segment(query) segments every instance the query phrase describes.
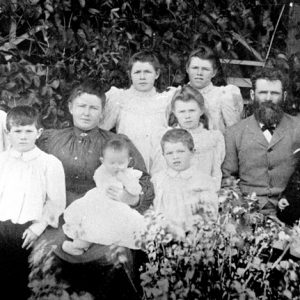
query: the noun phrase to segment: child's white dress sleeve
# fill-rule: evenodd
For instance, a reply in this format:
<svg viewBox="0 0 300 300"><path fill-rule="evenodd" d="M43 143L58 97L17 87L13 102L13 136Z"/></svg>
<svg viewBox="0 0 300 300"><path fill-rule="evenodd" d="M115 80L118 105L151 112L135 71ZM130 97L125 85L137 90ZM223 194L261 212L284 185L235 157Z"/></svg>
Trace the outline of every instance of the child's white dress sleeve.
<svg viewBox="0 0 300 300"><path fill-rule="evenodd" d="M125 175L123 179L122 177L122 183L127 192L134 196L138 196L141 193L142 189L141 184L140 186L139 179L141 178L142 174L142 172L138 170L132 168L128 168L125 172Z"/></svg>
<svg viewBox="0 0 300 300"><path fill-rule="evenodd" d="M63 212L66 206L66 198L65 177L64 170L61 162L55 157L51 155L48 155L48 159L47 166L45 174L46 178L46 200L45 200L42 212L42 216L40 220L36 221L29 227L33 232L39 236L45 229L49 225L56 228L58 227L58 223L59 217Z"/></svg>
<svg viewBox="0 0 300 300"><path fill-rule="evenodd" d="M152 133L151 138L151 142L150 146L151 148L149 172L151 176L161 171L166 168L166 163L162 153L162 150L160 142L162 137L166 132L168 130L173 128L162 128L162 129Z"/></svg>
<svg viewBox="0 0 300 300"><path fill-rule="evenodd" d="M118 125L118 121L120 112L120 101L122 101L122 95L124 91L123 89L119 89L115 87L111 87L109 91L106 94L106 99L105 106L102 118L100 121L99 127L106 130L110 130Z"/></svg>

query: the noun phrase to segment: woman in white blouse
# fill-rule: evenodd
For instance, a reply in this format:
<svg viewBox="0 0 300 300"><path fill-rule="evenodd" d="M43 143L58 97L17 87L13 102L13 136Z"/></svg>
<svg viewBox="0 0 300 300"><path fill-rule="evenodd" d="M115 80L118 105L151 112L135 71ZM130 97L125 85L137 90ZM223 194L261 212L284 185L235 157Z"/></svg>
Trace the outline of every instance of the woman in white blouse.
<svg viewBox="0 0 300 300"><path fill-rule="evenodd" d="M106 106L103 120L101 121L100 126L103 129L109 130L115 127L117 132L127 135L137 148L143 157L147 168L149 171L150 145L150 137L152 133L162 129L162 127L167 128L167 117L166 112L169 104L176 89L172 88L162 93L158 92L154 85L160 74L160 65L156 56L152 53L148 51L143 51L135 54L131 57L128 67L132 84L129 89L120 89L113 86L106 94Z"/></svg>
<svg viewBox="0 0 300 300"><path fill-rule="evenodd" d="M243 100L239 88L233 85L221 86L217 86L213 85L212 80L216 75L218 71L217 64L217 58L213 50L204 45L190 53L186 66L186 71L189 78L189 85L198 90L204 96L205 106L209 120L209 129L217 129L224 133L226 127L230 126L238 122L241 118L243 107Z"/></svg>

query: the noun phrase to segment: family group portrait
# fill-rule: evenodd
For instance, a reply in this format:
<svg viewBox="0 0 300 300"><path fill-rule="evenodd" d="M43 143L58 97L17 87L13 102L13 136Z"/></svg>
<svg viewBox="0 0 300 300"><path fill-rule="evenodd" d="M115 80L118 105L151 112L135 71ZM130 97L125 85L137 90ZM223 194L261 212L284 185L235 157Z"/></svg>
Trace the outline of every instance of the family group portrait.
<svg viewBox="0 0 300 300"><path fill-rule="evenodd" d="M216 300L300 300L300 0L294 0L46 0L0 0L0 300Z"/></svg>

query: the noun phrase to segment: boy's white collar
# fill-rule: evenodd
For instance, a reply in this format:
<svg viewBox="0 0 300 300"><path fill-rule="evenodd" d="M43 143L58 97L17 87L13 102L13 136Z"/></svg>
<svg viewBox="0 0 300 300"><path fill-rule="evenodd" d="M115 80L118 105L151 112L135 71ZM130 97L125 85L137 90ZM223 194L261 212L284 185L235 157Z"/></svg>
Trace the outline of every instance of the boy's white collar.
<svg viewBox="0 0 300 300"><path fill-rule="evenodd" d="M182 171L176 171L170 168L167 168L167 171L166 171L169 176L174 178L177 177L185 179L188 179L192 177L195 173L195 166L192 166L187 169Z"/></svg>
<svg viewBox="0 0 300 300"><path fill-rule="evenodd" d="M35 146L33 149L25 152L20 152L16 150L11 148L9 151L10 155L15 158L19 158L25 161L28 161L34 159L40 155L42 151L37 147Z"/></svg>

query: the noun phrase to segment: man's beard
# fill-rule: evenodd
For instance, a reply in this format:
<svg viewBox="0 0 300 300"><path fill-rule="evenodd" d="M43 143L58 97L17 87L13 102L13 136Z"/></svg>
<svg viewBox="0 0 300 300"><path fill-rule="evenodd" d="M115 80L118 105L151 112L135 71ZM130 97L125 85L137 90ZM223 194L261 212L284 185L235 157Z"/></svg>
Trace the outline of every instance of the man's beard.
<svg viewBox="0 0 300 300"><path fill-rule="evenodd" d="M254 100L253 105L254 111L254 115L257 121L267 126L278 125L280 122L283 116L284 112L282 106L283 106L283 102L282 100L275 104L271 100L263 102L262 103L257 100Z"/></svg>

